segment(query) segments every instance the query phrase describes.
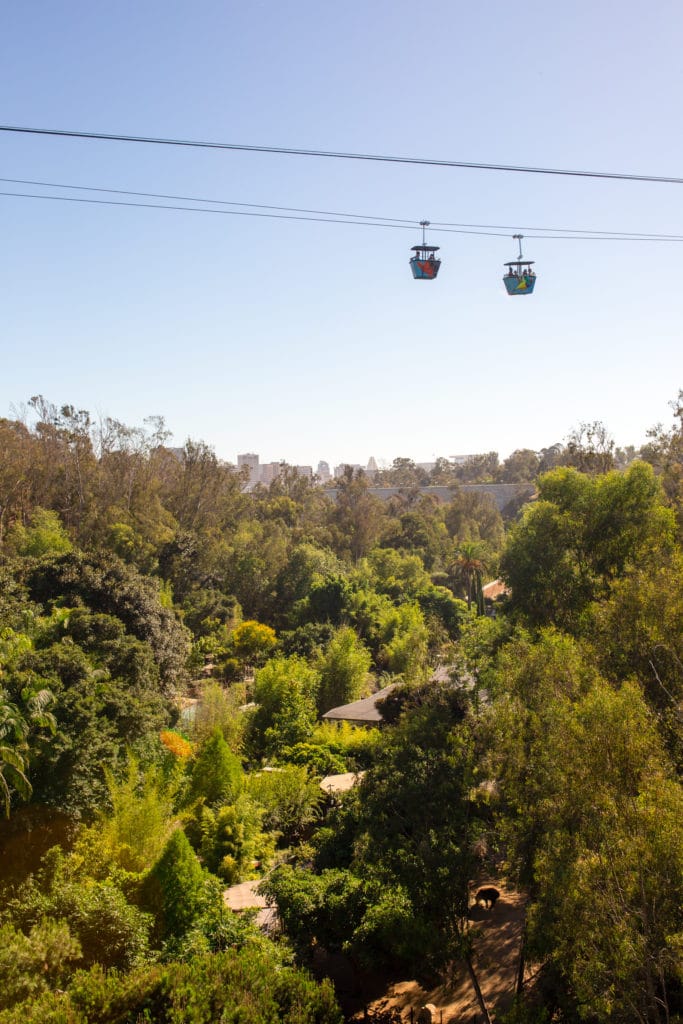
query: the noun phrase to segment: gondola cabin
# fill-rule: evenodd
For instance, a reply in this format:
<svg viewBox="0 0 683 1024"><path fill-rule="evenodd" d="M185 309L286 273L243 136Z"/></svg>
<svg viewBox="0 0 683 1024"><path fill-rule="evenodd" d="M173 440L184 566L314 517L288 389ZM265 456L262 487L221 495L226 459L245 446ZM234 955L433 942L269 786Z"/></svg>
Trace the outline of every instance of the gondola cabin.
<svg viewBox="0 0 683 1024"><path fill-rule="evenodd" d="M436 278L442 262L434 255L441 248L438 246L427 245L425 239L425 229L429 225L429 221L423 221L419 223L423 229L423 235L422 244L413 246L411 251L415 254L409 261L414 280L415 279L432 280Z"/></svg>
<svg viewBox="0 0 683 1024"><path fill-rule="evenodd" d="M438 246L416 246L411 250L416 253L410 260L410 265L414 279L433 279L437 276L441 263L440 259L436 258L435 255L439 248Z"/></svg>
<svg viewBox="0 0 683 1024"><path fill-rule="evenodd" d="M531 268L534 261L518 262L520 261L513 261L505 264L507 270L503 279L508 295L515 295L530 294L533 292L536 280L536 274Z"/></svg>
<svg viewBox="0 0 683 1024"><path fill-rule="evenodd" d="M521 245L522 235L513 235L514 239L518 240L519 254L516 260L508 261L503 265L507 268L503 279L508 295L527 295L533 293L536 280L536 275L532 268L535 261L526 260L523 258Z"/></svg>

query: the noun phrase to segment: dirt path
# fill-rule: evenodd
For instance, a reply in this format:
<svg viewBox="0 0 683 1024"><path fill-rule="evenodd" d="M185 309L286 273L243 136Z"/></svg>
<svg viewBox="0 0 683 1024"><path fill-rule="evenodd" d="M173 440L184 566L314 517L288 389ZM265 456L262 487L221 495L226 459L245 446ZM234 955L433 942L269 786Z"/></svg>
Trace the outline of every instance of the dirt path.
<svg viewBox="0 0 683 1024"><path fill-rule="evenodd" d="M465 963L459 963L454 965L452 978L432 989L425 988L416 980L391 981L376 976L361 980L337 976L335 980L341 1004L348 1016L362 1021L364 1005L371 1011L398 1008L404 1021L410 1021L410 1010L414 1011L415 1020L420 1008L429 1002L436 1007L443 1024L468 1023L483 1019ZM515 989L524 919L525 896L495 882L502 896L491 910L476 906L471 909L470 918L474 936L474 967L491 1016L500 1018L501 1014L510 1008Z"/></svg>

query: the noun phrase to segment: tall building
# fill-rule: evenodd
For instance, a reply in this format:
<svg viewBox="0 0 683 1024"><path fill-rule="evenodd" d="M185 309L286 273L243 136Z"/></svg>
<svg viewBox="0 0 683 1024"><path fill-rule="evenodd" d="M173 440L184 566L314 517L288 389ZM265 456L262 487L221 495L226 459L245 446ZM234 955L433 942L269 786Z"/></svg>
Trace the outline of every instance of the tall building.
<svg viewBox="0 0 683 1024"><path fill-rule="evenodd" d="M326 461L319 461L316 474L321 484L326 484L331 478L331 473L329 465Z"/></svg>
<svg viewBox="0 0 683 1024"><path fill-rule="evenodd" d="M347 468L351 468L354 472L358 470L362 470L364 468L358 464L342 463L334 468L334 475L335 479L343 477Z"/></svg>
<svg viewBox="0 0 683 1024"><path fill-rule="evenodd" d="M266 486L273 482L280 474L284 463L278 462L268 463L262 464L260 468L260 482L266 485Z"/></svg>
<svg viewBox="0 0 683 1024"><path fill-rule="evenodd" d="M255 453L245 453L237 455L237 462L238 468L245 466L249 467L249 479L247 485L247 489L252 489L260 480L260 474L259 455Z"/></svg>

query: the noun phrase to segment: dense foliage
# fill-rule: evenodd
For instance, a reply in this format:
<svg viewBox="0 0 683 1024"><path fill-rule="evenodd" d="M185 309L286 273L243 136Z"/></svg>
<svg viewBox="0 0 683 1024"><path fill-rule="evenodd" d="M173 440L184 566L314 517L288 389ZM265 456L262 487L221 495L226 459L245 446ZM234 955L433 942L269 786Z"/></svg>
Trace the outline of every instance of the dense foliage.
<svg viewBox="0 0 683 1024"><path fill-rule="evenodd" d="M527 896L523 957L534 969L520 973L513 1012L515 1021L667 1023L683 1018L683 394L671 429L656 427L641 452L617 449L600 423L582 424L562 446L472 457L460 466L441 458L430 472L400 458L372 482L395 490L380 501L364 474L347 469L330 493L286 467L270 487L247 492L245 477L199 441L172 450L161 419L136 428L33 398L25 422L0 420L0 805L0 1021L225 1021L336 1024L342 1019L330 985L305 973L321 950L345 955L357 971L377 967L441 978L455 959L466 962L483 1015L490 1013L477 982L471 887L481 878L499 878ZM269 937L226 905L225 888L251 880L277 909L284 934ZM327 723L321 715L386 687L380 729ZM500 601L487 601L485 584L500 575L508 586ZM507 483L505 520L486 486ZM343 773L357 783L346 793L320 778Z"/></svg>

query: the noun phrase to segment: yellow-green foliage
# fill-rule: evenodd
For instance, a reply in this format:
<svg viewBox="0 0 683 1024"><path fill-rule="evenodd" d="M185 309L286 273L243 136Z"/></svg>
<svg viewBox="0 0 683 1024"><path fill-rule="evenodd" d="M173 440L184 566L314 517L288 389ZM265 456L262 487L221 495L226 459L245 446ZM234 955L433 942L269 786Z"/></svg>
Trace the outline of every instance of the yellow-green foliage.
<svg viewBox="0 0 683 1024"><path fill-rule="evenodd" d="M39 557L46 554L59 554L71 551L73 546L57 512L41 508L36 508L31 517L31 524L27 527L17 522L7 534L7 544L8 548L23 556Z"/></svg>
<svg viewBox="0 0 683 1024"><path fill-rule="evenodd" d="M247 620L236 627L230 636L230 646L235 656L242 662L254 664L261 664L273 650L277 643L276 633L272 628L255 620Z"/></svg>
<svg viewBox="0 0 683 1024"><path fill-rule="evenodd" d="M316 818L323 795L316 778L311 779L306 768L293 765L287 765L278 770L260 772L248 777L248 791L265 810L265 823L267 827L282 834L288 841L299 837L305 828Z"/></svg>
<svg viewBox="0 0 683 1024"><path fill-rule="evenodd" d="M384 643L380 650L380 659L389 671L396 674L403 674L407 682L417 680L425 674L429 632L418 603L410 603L394 607L384 615L381 624L381 633Z"/></svg>
<svg viewBox="0 0 683 1024"><path fill-rule="evenodd" d="M158 770L149 769L143 774L136 759L129 755L127 773L121 780L116 780L110 771L106 771L107 781L112 808L111 813L102 815L97 823L82 833L77 844L77 850L84 858L84 867L95 875L106 873L107 867L116 866L126 871L138 873L148 869L156 862L173 829L174 823L173 803L176 786L163 778Z"/></svg>
<svg viewBox="0 0 683 1024"><path fill-rule="evenodd" d="M34 1002L17 1005L14 1009L0 1012L1 1024L119 1024L123 1021L165 1021L171 1024L190 1022L226 1021L254 1024L343 1024L330 979L319 982L300 969L282 965L270 948L241 949L197 956L187 963L150 964L126 974L105 971L99 968L79 974L66 992L46 993Z"/></svg>
<svg viewBox="0 0 683 1024"><path fill-rule="evenodd" d="M348 722L331 723L321 722L315 729L309 740L310 744L327 748L333 753L348 759L352 759L362 765L371 763L380 741L380 730L376 728L357 727Z"/></svg>
<svg viewBox="0 0 683 1024"><path fill-rule="evenodd" d="M229 884L233 884L253 875L258 866L272 857L274 850L274 837L262 832L264 809L248 794L242 793L233 804L225 805L213 810L203 805L199 812L199 827L201 838L200 853L203 864Z"/></svg>
<svg viewBox="0 0 683 1024"><path fill-rule="evenodd" d="M371 663L371 654L350 626L342 626L337 629L319 662L320 676L320 683L318 695L318 710L323 713L334 707L352 702L368 692L368 675Z"/></svg>
<svg viewBox="0 0 683 1024"><path fill-rule="evenodd" d="M232 752L237 753L241 751L245 726L245 716L239 709L246 701L244 685L235 684L228 689L213 681L208 681L204 684L191 728L192 739L201 746L218 727Z"/></svg>

